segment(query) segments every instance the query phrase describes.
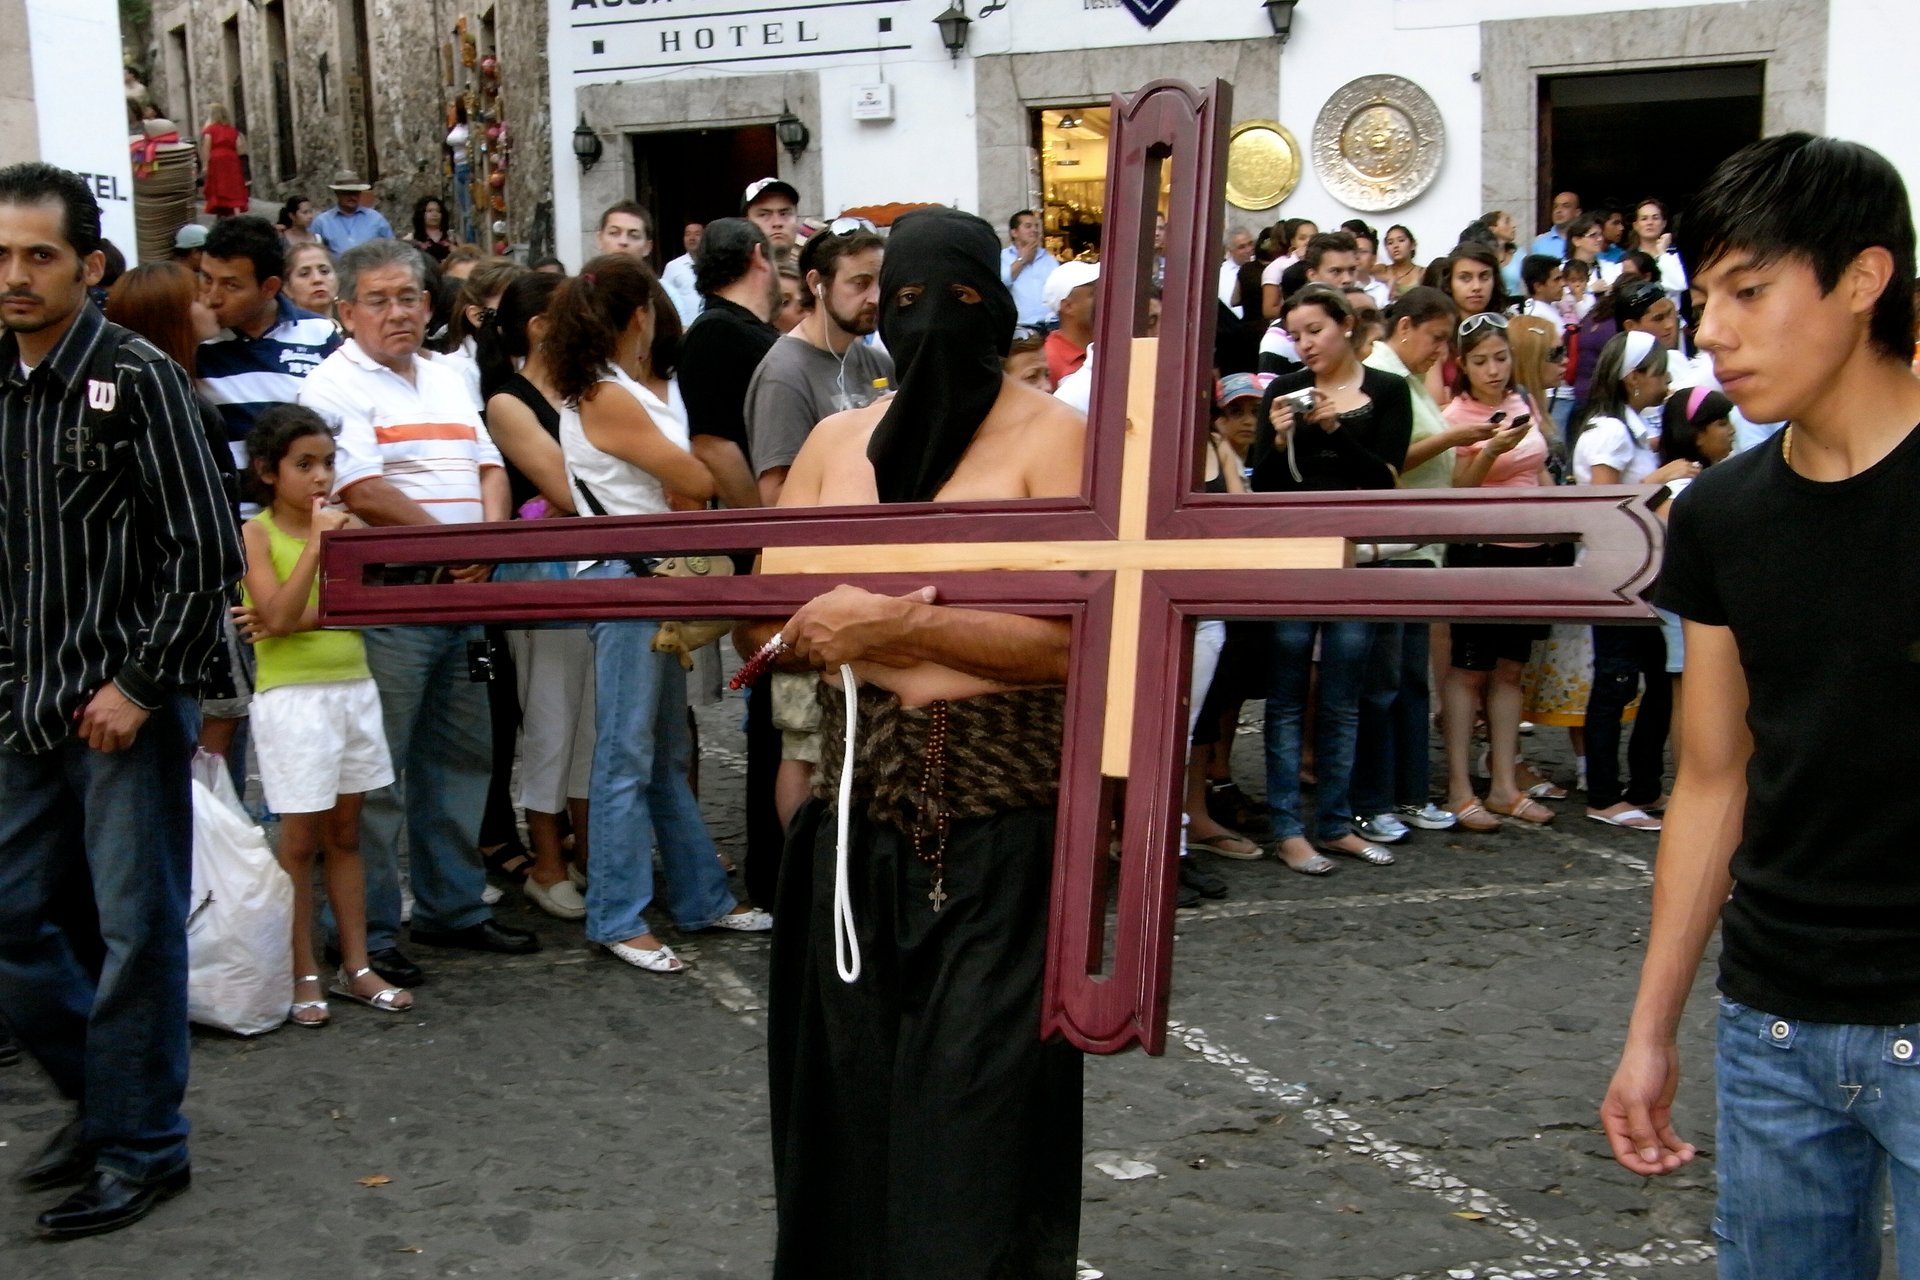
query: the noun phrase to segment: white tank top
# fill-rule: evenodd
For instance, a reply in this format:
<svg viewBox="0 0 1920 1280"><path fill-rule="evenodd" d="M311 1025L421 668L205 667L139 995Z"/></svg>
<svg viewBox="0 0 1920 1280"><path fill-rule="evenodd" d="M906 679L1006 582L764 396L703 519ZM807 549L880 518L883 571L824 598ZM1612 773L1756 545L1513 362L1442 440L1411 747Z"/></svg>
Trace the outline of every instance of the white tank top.
<svg viewBox="0 0 1920 1280"><path fill-rule="evenodd" d="M577 408L561 407L559 438L570 474L578 484L583 484L609 515L661 514L670 510L660 479L643 469L594 447L585 435ZM690 451L687 412L676 379L670 381L665 401L622 371L608 365L601 383L611 383L632 395L646 411L656 428L678 448ZM582 515L596 514L584 500L578 508Z"/></svg>

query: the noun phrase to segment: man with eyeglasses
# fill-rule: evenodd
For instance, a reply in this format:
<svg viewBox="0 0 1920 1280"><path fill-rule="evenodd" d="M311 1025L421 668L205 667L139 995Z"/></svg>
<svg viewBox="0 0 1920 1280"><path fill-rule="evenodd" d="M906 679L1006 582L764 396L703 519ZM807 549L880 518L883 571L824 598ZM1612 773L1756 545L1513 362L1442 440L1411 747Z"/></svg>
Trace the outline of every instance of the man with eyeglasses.
<svg viewBox="0 0 1920 1280"><path fill-rule="evenodd" d="M1040 325L1054 317L1054 310L1047 305L1047 282L1060 262L1043 246L1040 220L1032 209L1023 209L1012 216L1008 223L1011 242L1001 253L1001 278L1013 294L1018 324Z"/></svg>
<svg viewBox="0 0 1920 1280"><path fill-rule="evenodd" d="M534 934L498 925L482 896L487 884L477 844L491 776L491 732L487 692L471 672L471 648L484 635L478 625L373 627L364 631L368 662L380 691L385 731L399 780L367 797L362 816L370 967L394 986L417 987L425 975L397 946L402 911L397 850L405 827L414 899L410 937L417 944L510 954L538 951ZM430 308L424 256L405 242L383 238L350 249L338 262L339 316L353 336L316 368L301 385L297 402L313 410L337 432L336 498L370 526L421 525L508 519L509 493L505 471L459 372L419 356ZM390 569L395 581L484 581L489 566Z"/></svg>

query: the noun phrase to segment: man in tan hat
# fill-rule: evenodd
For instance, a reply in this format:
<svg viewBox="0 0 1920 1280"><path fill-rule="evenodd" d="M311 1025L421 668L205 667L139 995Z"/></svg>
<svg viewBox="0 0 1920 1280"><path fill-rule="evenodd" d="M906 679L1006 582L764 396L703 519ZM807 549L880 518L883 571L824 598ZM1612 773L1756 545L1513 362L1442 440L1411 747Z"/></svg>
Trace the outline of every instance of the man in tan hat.
<svg viewBox="0 0 1920 1280"><path fill-rule="evenodd" d="M370 186L351 170L336 171L330 186L337 205L315 217L310 229L337 257L358 244L378 238L394 238L389 222L377 210L360 207L361 196Z"/></svg>

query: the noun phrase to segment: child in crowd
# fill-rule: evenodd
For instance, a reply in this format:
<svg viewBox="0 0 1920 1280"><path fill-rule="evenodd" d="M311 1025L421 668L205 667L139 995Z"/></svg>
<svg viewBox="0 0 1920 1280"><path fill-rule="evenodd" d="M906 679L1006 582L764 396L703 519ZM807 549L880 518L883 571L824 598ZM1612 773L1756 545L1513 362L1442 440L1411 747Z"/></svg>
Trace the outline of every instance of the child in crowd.
<svg viewBox="0 0 1920 1280"><path fill-rule="evenodd" d="M282 404L260 414L246 441L254 478L270 497L268 507L242 528L247 563L242 606L234 611L242 629L257 647L257 674L252 716L253 741L268 805L281 816L279 860L294 882L295 897L292 949L297 979L289 1016L298 1026L322 1027L330 1018L314 959L312 885L314 856L324 848L327 885L344 961L328 990L379 1011L399 1013L412 1008L412 994L389 985L370 969L366 942L365 885L359 843L362 794L391 784L395 778L383 729L381 706L358 631L317 630L319 534L346 527L353 519L346 511L324 506L334 481L335 443L326 424L308 408Z"/></svg>

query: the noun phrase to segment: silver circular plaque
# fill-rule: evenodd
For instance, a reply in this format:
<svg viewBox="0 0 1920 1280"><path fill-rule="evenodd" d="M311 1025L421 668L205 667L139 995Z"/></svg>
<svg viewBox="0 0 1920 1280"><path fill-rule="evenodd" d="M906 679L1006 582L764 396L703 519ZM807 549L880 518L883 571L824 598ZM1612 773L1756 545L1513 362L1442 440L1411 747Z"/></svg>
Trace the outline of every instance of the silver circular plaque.
<svg viewBox="0 0 1920 1280"><path fill-rule="evenodd" d="M1386 211L1405 205L1426 190L1437 176L1444 153L1444 128L1438 108L1427 94L1411 81L1391 75L1370 75L1354 79L1333 94L1318 113L1313 134L1313 159L1323 184L1344 204L1361 211Z"/></svg>

